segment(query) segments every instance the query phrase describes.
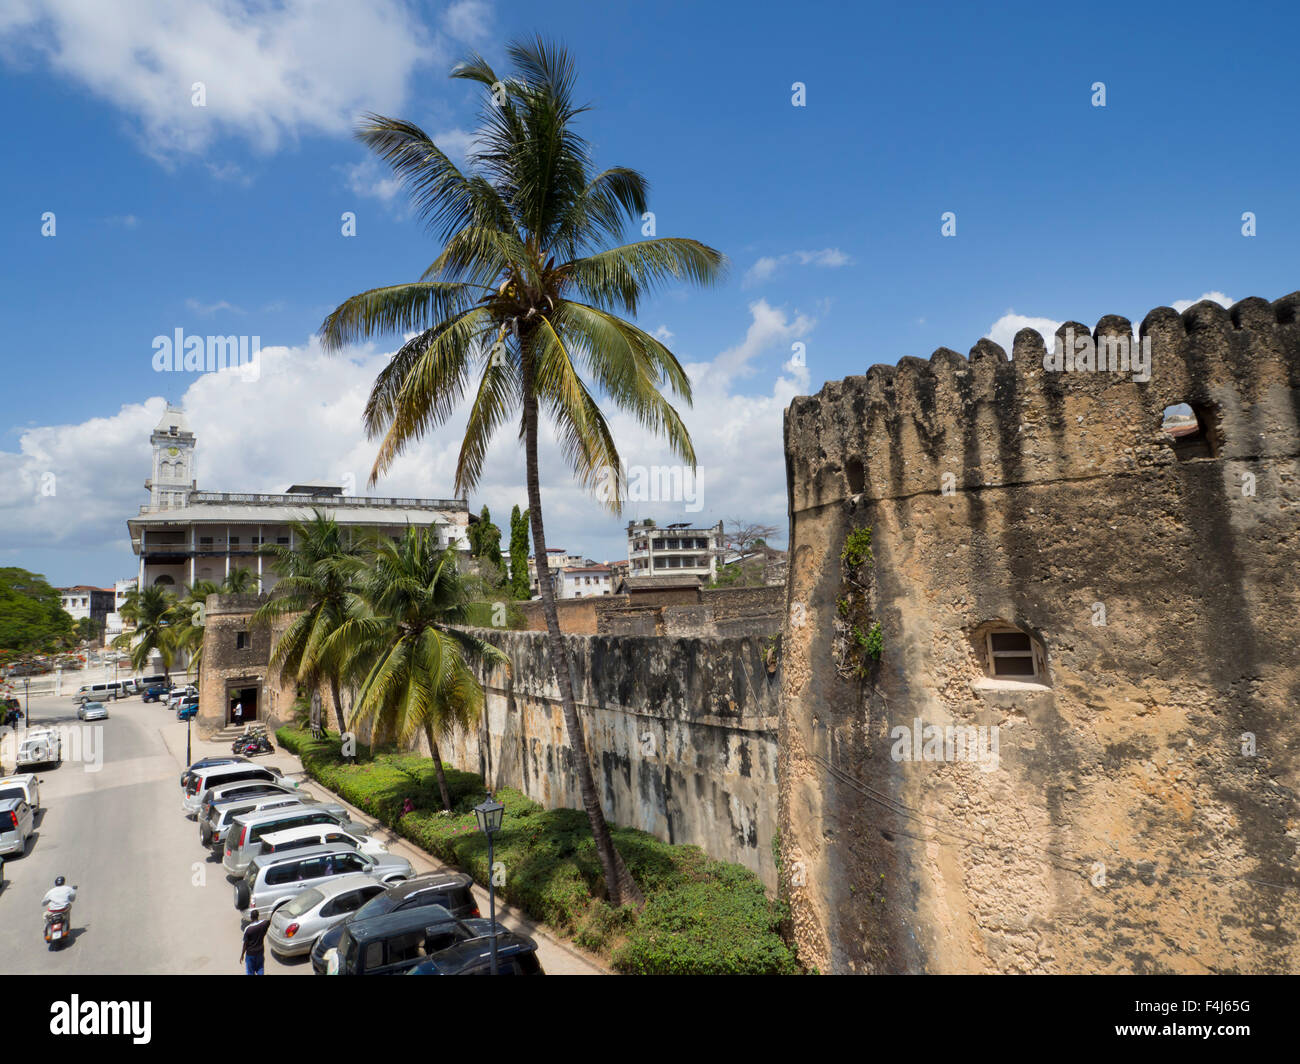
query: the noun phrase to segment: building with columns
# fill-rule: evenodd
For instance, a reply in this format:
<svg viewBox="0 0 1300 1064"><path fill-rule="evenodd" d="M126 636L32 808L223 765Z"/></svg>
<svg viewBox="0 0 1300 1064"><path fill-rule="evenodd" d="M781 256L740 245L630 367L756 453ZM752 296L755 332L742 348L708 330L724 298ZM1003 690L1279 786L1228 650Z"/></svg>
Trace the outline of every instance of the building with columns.
<svg viewBox="0 0 1300 1064"><path fill-rule="evenodd" d="M127 521L133 550L138 559L138 587L167 586L180 593L184 586L200 581L222 582L234 569L245 568L253 573L255 591L268 591L277 580L261 547L274 544L293 547L292 523L310 518L315 508L333 516L340 525L359 534L376 533L398 537L408 525L436 530L440 543L467 551L468 508L464 499L385 498L344 494L342 487L310 484L290 486L283 494L235 493L199 490L194 472L195 438L182 411L169 405L152 435L152 474L145 484L150 501Z"/></svg>

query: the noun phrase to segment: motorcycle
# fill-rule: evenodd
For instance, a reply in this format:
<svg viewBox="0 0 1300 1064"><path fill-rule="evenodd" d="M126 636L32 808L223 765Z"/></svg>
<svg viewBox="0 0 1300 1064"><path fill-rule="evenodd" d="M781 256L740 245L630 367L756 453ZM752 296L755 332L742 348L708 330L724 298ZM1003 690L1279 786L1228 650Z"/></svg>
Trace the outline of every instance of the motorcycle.
<svg viewBox="0 0 1300 1064"><path fill-rule="evenodd" d="M252 732L238 737L232 744L232 752L237 755L247 756L272 752L274 748L264 732Z"/></svg>
<svg viewBox="0 0 1300 1064"><path fill-rule="evenodd" d="M46 910L45 919L44 937L51 950L60 949L69 939L71 934L70 919L70 904L62 906L51 906Z"/></svg>

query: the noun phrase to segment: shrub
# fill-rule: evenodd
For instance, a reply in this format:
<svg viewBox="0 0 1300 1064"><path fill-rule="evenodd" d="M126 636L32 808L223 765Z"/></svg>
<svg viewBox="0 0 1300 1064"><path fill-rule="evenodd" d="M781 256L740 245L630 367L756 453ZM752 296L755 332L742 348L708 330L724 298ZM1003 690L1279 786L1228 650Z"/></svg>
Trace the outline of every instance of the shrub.
<svg viewBox="0 0 1300 1064"><path fill-rule="evenodd" d="M709 859L698 847L669 844L642 831L612 827L613 838L648 901L644 909L614 908L598 897L602 873L585 812L576 809L545 809L515 789L501 788L495 796L505 807L503 827L494 840L494 857L506 873L498 892L507 902L608 959L618 971L646 974L778 974L798 971L793 955L778 934L784 908L768 899L756 874L742 866ZM341 761L339 738L312 739L306 731L285 727L276 732L280 746L298 756L309 775L435 857L465 870L480 884L490 880L486 839L479 833L473 807L486 796L482 777L443 766L454 806L450 814L442 810L432 760L414 753L375 751L359 744L355 764ZM401 815L406 798L412 799L413 812Z"/></svg>

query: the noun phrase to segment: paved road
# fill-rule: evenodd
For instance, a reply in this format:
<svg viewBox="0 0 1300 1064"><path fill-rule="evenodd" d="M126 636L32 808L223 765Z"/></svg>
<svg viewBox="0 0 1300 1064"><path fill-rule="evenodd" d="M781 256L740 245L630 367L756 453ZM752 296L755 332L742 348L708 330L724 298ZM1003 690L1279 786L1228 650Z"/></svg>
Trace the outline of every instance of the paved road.
<svg viewBox="0 0 1300 1064"><path fill-rule="evenodd" d="M109 704L110 720L84 726L83 761L66 760L60 767L39 770L42 809L24 857L6 857L0 894L0 974L239 974L241 930L231 886L220 864L198 840L197 825L180 812L179 775L185 763L185 725L157 703L143 704L138 696ZM50 952L43 940L40 900L60 873L80 888L73 909L74 940L60 951ZM600 968L589 958L549 937L516 912L498 910L502 924L537 937L543 966L550 974L599 974ZM79 726L70 697L31 698L31 715L36 722ZM411 860L417 873L442 866L376 824L372 832L388 839L390 848ZM307 959L282 961L267 951L266 974L312 974ZM300 779L298 759L278 749L274 755L257 759ZM228 751L228 747L194 741L193 758ZM486 894L479 890L481 911L487 912ZM358 812L355 819L374 825Z"/></svg>
<svg viewBox="0 0 1300 1064"><path fill-rule="evenodd" d="M5 885L0 894L0 973L116 974L121 973L238 973L240 929L230 887L219 865L206 863L195 824L180 813L179 764L163 740L163 729L185 731L172 713L134 698L110 704L110 720L83 727L83 759L40 771L42 812L25 856L5 860ZM40 899L59 873L80 887L73 908L74 941L60 951L50 952L43 941ZM78 724L69 698L32 699L31 716L39 723Z"/></svg>

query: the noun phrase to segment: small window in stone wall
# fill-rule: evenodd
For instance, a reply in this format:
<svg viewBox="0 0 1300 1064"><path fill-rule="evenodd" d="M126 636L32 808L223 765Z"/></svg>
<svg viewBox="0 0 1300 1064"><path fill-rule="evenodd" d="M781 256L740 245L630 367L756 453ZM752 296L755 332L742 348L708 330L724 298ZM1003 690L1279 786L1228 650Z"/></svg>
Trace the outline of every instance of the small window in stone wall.
<svg viewBox="0 0 1300 1064"><path fill-rule="evenodd" d="M236 650L248 649L250 644L248 631L238 631L236 634Z"/></svg>
<svg viewBox="0 0 1300 1064"><path fill-rule="evenodd" d="M1187 403L1178 403L1164 409L1162 416L1161 431L1169 440L1176 456L1181 461L1199 458L1216 458L1219 452L1219 431L1217 414L1213 408Z"/></svg>
<svg viewBox="0 0 1300 1064"><path fill-rule="evenodd" d="M987 674L994 679L1020 680L1030 682L1046 682L1045 661L1041 646L1029 635L1015 627L1001 625L988 628L985 634L985 658Z"/></svg>

